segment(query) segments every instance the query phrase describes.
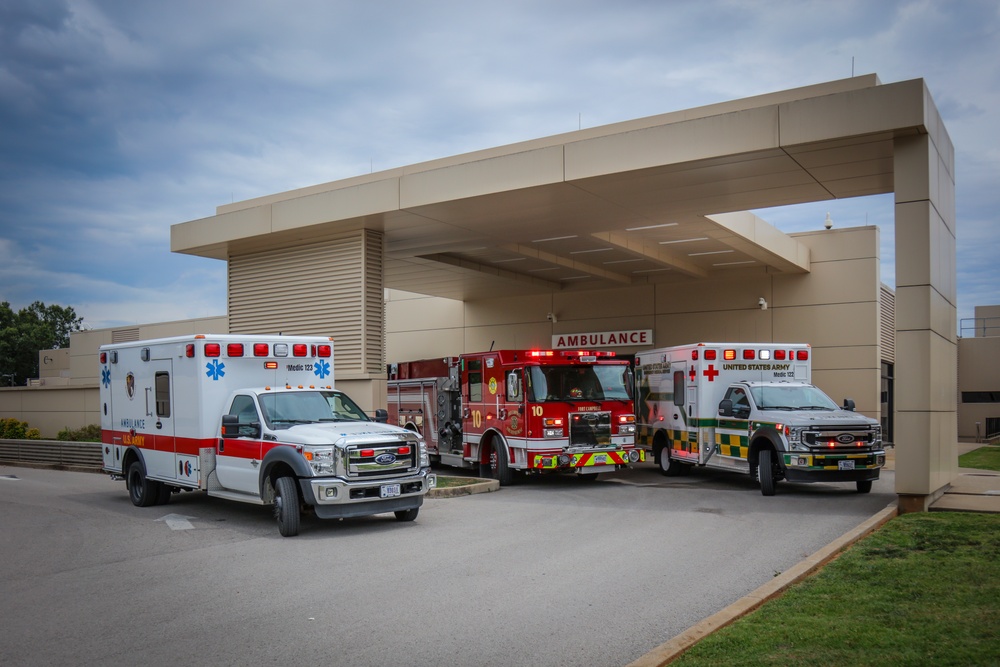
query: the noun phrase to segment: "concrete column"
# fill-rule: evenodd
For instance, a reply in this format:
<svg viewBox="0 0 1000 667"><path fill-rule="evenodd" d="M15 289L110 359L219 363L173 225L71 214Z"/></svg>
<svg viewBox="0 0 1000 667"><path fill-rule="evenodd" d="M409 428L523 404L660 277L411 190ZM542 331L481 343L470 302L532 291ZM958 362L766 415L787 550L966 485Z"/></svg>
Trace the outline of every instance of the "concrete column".
<svg viewBox="0 0 1000 667"><path fill-rule="evenodd" d="M953 155L947 146L940 152L931 134L898 136L894 141L896 292L896 487L901 512L924 511L941 494L957 472L957 364L954 182Z"/></svg>

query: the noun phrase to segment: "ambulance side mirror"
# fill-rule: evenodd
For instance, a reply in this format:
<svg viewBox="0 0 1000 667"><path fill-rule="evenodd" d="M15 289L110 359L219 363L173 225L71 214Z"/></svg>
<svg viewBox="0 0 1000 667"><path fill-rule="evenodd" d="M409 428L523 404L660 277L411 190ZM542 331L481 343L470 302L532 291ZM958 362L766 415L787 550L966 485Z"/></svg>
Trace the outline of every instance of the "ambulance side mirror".
<svg viewBox="0 0 1000 667"><path fill-rule="evenodd" d="M729 399L723 399L720 403L718 412L719 416L729 417L733 417L733 402Z"/></svg>
<svg viewBox="0 0 1000 667"><path fill-rule="evenodd" d="M375 416L374 421L378 423L388 423L388 414L387 410L382 408L375 409Z"/></svg>
<svg viewBox="0 0 1000 667"><path fill-rule="evenodd" d="M855 411L855 404L854 400L849 398L845 398L844 401L843 409L847 411Z"/></svg>
<svg viewBox="0 0 1000 667"><path fill-rule="evenodd" d="M222 417L222 437L238 437L239 433L239 426L238 415L223 414Z"/></svg>

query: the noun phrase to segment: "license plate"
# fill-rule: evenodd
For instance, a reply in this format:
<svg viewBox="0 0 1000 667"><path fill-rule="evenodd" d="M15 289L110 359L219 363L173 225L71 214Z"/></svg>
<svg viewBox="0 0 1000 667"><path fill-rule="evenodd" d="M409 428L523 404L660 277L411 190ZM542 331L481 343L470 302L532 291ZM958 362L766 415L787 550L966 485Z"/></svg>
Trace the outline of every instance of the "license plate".
<svg viewBox="0 0 1000 667"><path fill-rule="evenodd" d="M598 454L594 456L594 464L606 464L608 458L606 454Z"/></svg>
<svg viewBox="0 0 1000 667"><path fill-rule="evenodd" d="M391 484L389 485L382 485L380 488L380 497L385 498L395 497L401 495L401 488L400 484Z"/></svg>
<svg viewBox="0 0 1000 667"><path fill-rule="evenodd" d="M855 460L842 460L838 462L838 470L855 470Z"/></svg>

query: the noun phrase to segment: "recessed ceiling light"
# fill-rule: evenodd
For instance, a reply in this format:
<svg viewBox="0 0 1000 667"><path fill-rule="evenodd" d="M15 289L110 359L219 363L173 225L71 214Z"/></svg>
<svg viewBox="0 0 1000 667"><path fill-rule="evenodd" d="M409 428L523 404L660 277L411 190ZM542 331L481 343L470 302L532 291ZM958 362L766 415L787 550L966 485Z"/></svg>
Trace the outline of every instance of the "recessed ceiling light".
<svg viewBox="0 0 1000 667"><path fill-rule="evenodd" d="M673 222L675 223L668 223L658 224L643 226L636 227L626 228L626 231L635 231L652 229L670 227L676 226L680 223Z"/></svg>
<svg viewBox="0 0 1000 667"><path fill-rule="evenodd" d="M689 253L688 256L696 256L711 255L732 253L736 251L729 249L728 250L710 251L694 253Z"/></svg>
<svg viewBox="0 0 1000 667"><path fill-rule="evenodd" d="M664 245L671 244L692 242L709 240L708 237L699 237L697 238L693 238L677 240L667 241L660 241L659 244Z"/></svg>
<svg viewBox="0 0 1000 667"><path fill-rule="evenodd" d="M553 241L570 239L577 238L577 235L568 235L566 236L562 236L546 238L534 240L533 239L532 243L539 243Z"/></svg>

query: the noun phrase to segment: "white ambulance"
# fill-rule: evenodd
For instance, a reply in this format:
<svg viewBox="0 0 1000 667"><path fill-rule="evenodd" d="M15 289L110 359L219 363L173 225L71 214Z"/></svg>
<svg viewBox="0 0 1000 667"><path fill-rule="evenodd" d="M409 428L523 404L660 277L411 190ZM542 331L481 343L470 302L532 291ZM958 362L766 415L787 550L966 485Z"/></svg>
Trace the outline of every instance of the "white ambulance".
<svg viewBox="0 0 1000 667"><path fill-rule="evenodd" d="M174 492L201 490L212 496L272 507L282 536L297 535L302 510L322 518L341 518L393 512L399 521L415 520L426 492L436 485L422 438L417 434L385 423L385 410L377 410L375 422L347 396L333 387L333 341L324 337L244 335L194 335L101 346L99 353L101 368L100 402L104 471L125 482L133 504L143 507L167 503Z"/></svg>
<svg viewBox="0 0 1000 667"><path fill-rule="evenodd" d="M868 493L886 461L878 421L854 412L854 402L847 398L842 408L811 383L811 346L803 344L701 343L640 352L635 357L637 442L651 452L664 475L680 474L694 465L748 473L758 479L763 496L774 495L776 482L783 479L793 482L855 482L860 493Z"/></svg>

